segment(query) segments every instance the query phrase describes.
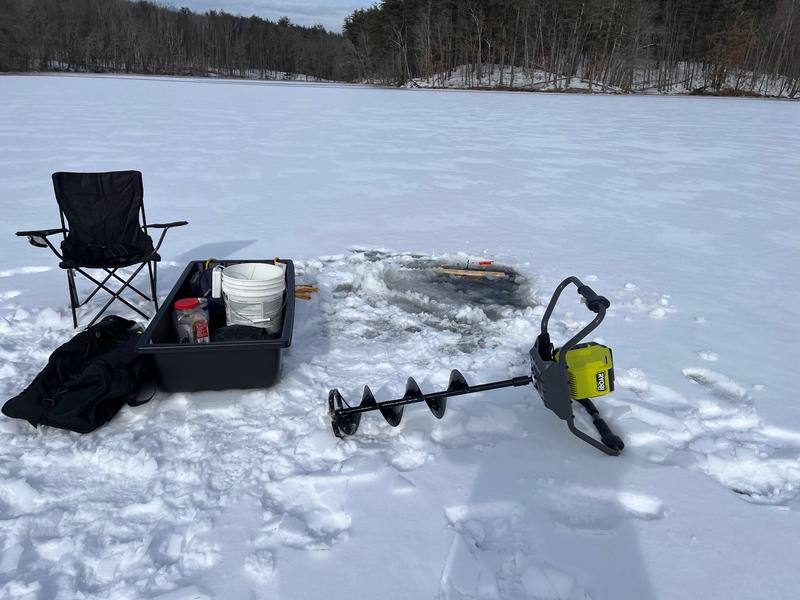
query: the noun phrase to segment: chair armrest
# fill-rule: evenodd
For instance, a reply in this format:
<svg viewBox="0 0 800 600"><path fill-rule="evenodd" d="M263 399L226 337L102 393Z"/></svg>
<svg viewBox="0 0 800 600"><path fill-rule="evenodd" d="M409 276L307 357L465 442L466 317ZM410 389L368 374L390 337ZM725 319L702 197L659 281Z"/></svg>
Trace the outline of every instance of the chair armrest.
<svg viewBox="0 0 800 600"><path fill-rule="evenodd" d="M152 228L167 229L173 227L188 225L188 221L175 221L177 222L172 222L164 224L150 224L146 225L146 229Z"/></svg>
<svg viewBox="0 0 800 600"><path fill-rule="evenodd" d="M22 231L16 232L15 236L26 237L36 236L39 237L46 237L58 233L66 233L68 230L61 228L56 229L36 230L26 231Z"/></svg>
<svg viewBox="0 0 800 600"><path fill-rule="evenodd" d="M47 238L48 236L60 233L67 233L68 230L61 228L56 229L36 230L16 232L16 235L22 237L27 237L30 244L36 247L40 247L44 248L49 247L60 257L58 253Z"/></svg>
<svg viewBox="0 0 800 600"><path fill-rule="evenodd" d="M189 223L186 221L178 221L164 224L150 224L145 227L145 231L149 228L154 228L163 229L157 242L155 246L154 252L157 252L159 250L162 243L169 228L183 226Z"/></svg>

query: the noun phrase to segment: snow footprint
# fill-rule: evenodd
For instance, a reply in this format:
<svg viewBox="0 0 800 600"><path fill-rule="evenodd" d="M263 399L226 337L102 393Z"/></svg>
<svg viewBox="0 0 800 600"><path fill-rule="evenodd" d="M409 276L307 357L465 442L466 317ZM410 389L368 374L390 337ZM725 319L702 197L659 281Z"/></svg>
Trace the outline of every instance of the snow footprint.
<svg viewBox="0 0 800 600"><path fill-rule="evenodd" d="M440 598L447 600L467 598L543 598L578 600L587 600L589 595L573 576L539 560L531 552L522 525L526 521L523 506L515 502L498 501L472 505L447 507L444 512L448 522L456 533L445 561L440 582Z"/></svg>
<svg viewBox="0 0 800 600"><path fill-rule="evenodd" d="M575 485L556 485L555 481L542 479L538 483L538 494L549 500L547 509L554 521L574 532L585 532L594 535L616 533L619 522L628 517L643 520L655 520L665 517L665 508L659 499L645 494L609 488L597 488Z"/></svg>
<svg viewBox="0 0 800 600"><path fill-rule="evenodd" d="M261 583L268 581L272 576L275 566L275 559L272 551L265 549L260 549L254 551L244 559L244 569L247 574L256 580Z"/></svg>
<svg viewBox="0 0 800 600"><path fill-rule="evenodd" d="M731 379L724 375L708 369L700 368L685 368L683 371L684 376L691 381L704 387L713 395L726 400L736 401L747 398L747 393L746 389Z"/></svg>
<svg viewBox="0 0 800 600"><path fill-rule="evenodd" d="M324 486L324 477L315 480L310 475L266 484L262 503L265 507L265 525L262 529L262 541L273 547L282 545L296 548L314 550L325 550L348 538L351 524L351 516L342 509L345 490L337 485Z"/></svg>
<svg viewBox="0 0 800 600"><path fill-rule="evenodd" d="M636 401L626 400L630 409L618 418L629 422L625 425L627 446L649 460L663 464L676 464L702 471L751 502L783 505L795 497L800 487L800 433L784 431L764 424L755 411L747 388L724 374L706 368L688 367L682 371L687 380L702 388L697 397L685 397L675 390L649 382L642 371L634 369L621 374L617 380L620 388L628 390L635 395Z"/></svg>
<svg viewBox="0 0 800 600"><path fill-rule="evenodd" d="M633 313L647 313L650 318L657 319L664 319L669 315L678 311L671 303L671 296L667 294L652 293L646 294L641 291L635 283L629 282L625 284L623 289L618 292L613 300L612 305L613 309Z"/></svg>

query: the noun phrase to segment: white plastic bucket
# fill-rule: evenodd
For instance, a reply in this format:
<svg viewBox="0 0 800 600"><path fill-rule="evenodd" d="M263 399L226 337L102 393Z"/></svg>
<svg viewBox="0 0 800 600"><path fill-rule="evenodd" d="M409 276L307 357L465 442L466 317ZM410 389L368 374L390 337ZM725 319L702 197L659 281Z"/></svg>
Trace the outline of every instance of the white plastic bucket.
<svg viewBox="0 0 800 600"><path fill-rule="evenodd" d="M241 263L227 267L222 270L221 289L225 304L227 325L237 324L261 327L271 333L281 332L285 286L285 266L264 263Z"/></svg>

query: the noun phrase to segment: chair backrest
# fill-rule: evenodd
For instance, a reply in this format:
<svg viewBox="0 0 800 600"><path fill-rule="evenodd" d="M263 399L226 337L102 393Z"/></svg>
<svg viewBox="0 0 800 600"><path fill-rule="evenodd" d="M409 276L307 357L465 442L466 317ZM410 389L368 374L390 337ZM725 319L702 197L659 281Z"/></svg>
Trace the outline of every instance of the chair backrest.
<svg viewBox="0 0 800 600"><path fill-rule="evenodd" d="M105 246L112 244L125 244L136 245L140 243L144 234L140 226L146 225L143 203L143 187L141 171L119 171L102 173L79 173L57 172L52 175L56 198L63 218L66 218L69 229L68 238L74 243Z"/></svg>

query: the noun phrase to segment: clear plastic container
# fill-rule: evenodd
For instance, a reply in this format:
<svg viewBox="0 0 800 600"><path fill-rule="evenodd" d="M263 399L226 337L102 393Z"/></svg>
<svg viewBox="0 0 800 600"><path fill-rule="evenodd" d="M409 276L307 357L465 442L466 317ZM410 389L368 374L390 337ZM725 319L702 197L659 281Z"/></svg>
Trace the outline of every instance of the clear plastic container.
<svg viewBox="0 0 800 600"><path fill-rule="evenodd" d="M199 343L210 343L210 333L208 303L205 298L185 298L174 302L174 324L178 343L182 344Z"/></svg>

